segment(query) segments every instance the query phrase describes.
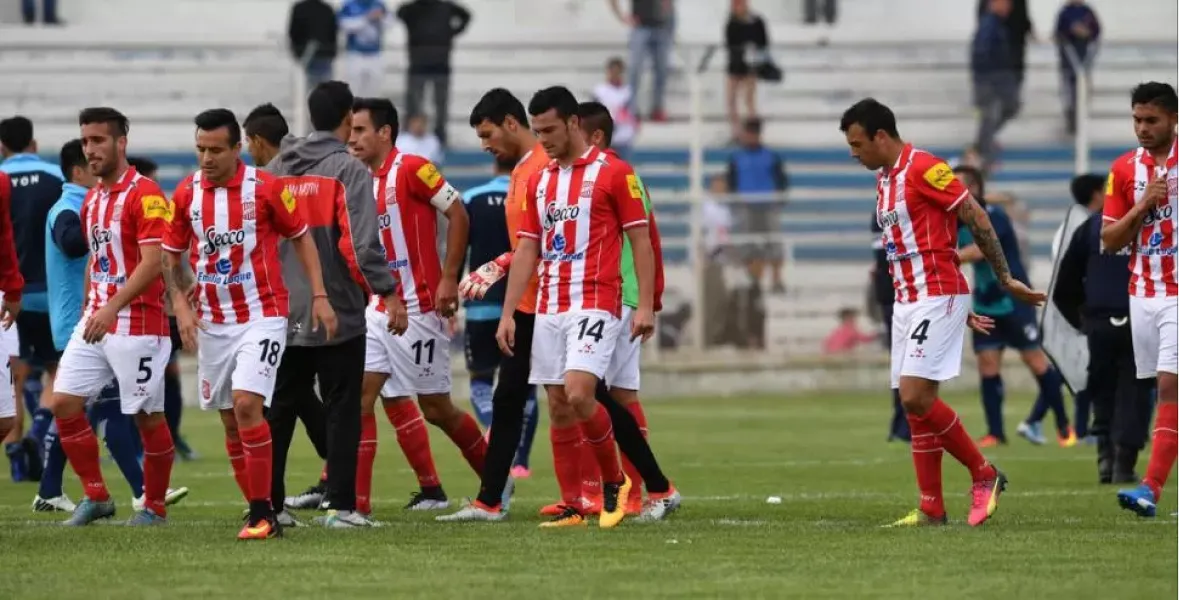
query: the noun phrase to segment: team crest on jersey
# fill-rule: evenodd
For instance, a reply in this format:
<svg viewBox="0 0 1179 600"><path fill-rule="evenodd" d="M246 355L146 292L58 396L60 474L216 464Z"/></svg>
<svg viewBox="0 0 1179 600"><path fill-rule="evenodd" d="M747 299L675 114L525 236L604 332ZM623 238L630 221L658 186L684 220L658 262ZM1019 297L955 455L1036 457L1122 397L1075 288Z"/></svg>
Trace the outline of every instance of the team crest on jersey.
<svg viewBox="0 0 1179 600"><path fill-rule="evenodd" d="M201 392L203 399L207 400L211 399L211 383L206 379L201 379Z"/></svg>
<svg viewBox="0 0 1179 600"><path fill-rule="evenodd" d="M925 172L924 179L933 187L940 191L944 191L954 180L954 174L948 164L944 162L940 162Z"/></svg>
<svg viewBox="0 0 1179 600"><path fill-rule="evenodd" d="M556 225L565 221L575 220L579 217L581 208L577 205L560 207L554 203L550 203L546 207L542 222L542 228L547 231L556 227Z"/></svg>
<svg viewBox="0 0 1179 600"><path fill-rule="evenodd" d="M595 182L589 181L591 182L583 182L580 189L579 194L579 200L588 200L592 198L593 191L595 186Z"/></svg>
<svg viewBox="0 0 1179 600"><path fill-rule="evenodd" d="M255 203L252 199L247 201L243 202L242 206L243 220L256 220L255 211Z"/></svg>
<svg viewBox="0 0 1179 600"><path fill-rule="evenodd" d="M167 222L172 222L173 218L173 210L170 202L161 196L155 195L150 195L142 198L142 208L145 219L162 219Z"/></svg>

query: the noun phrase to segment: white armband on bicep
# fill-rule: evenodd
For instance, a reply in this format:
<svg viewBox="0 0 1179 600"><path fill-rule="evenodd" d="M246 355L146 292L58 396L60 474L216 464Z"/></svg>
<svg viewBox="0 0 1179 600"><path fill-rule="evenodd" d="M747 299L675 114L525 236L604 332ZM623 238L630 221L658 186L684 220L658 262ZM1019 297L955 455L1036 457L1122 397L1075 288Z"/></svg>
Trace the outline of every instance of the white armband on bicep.
<svg viewBox="0 0 1179 600"><path fill-rule="evenodd" d="M430 198L430 204L435 207L438 211L445 212L454 202L460 198L459 192L448 182L443 184L441 188Z"/></svg>

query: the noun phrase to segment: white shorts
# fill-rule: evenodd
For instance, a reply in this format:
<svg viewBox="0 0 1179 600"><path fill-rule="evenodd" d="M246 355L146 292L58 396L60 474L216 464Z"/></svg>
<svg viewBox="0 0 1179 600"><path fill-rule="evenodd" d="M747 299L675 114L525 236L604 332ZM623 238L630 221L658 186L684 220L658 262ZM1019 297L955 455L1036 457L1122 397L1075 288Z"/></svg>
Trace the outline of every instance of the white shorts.
<svg viewBox="0 0 1179 600"><path fill-rule="evenodd" d="M1130 296L1130 318L1137 377L1143 379L1156 377L1158 372L1179 373L1179 301L1178 297L1161 297L1147 298Z"/></svg>
<svg viewBox="0 0 1179 600"><path fill-rule="evenodd" d="M20 353L20 339L17 326L15 322L6 330L0 327L0 350L4 351L4 356L15 357L19 357Z"/></svg>
<svg viewBox="0 0 1179 600"><path fill-rule="evenodd" d="M619 319L603 310L581 310L555 314L537 314L531 351L530 384L559 385L563 383L566 371L580 371L593 374L600 379L604 378L610 364L621 326Z"/></svg>
<svg viewBox="0 0 1179 600"><path fill-rule="evenodd" d="M264 398L264 406L269 407L275 386L277 371L285 350L287 319L283 317L270 317L241 324L206 324L206 329L198 332L198 377L200 381L200 405L203 410L230 410L234 407L232 393L236 390L258 394Z"/></svg>
<svg viewBox="0 0 1179 600"><path fill-rule="evenodd" d="M387 331L387 315L370 307L366 312L367 326L365 372L387 374L389 378L381 390L382 398L397 398L415 395L446 394L451 393L450 350L450 337L446 320L434 312L409 316L407 331L399 337Z"/></svg>
<svg viewBox="0 0 1179 600"><path fill-rule="evenodd" d="M0 358L0 418L8 418L15 417L17 413L16 408L11 367L12 356L4 356ZM16 330L14 325L11 330Z"/></svg>
<svg viewBox="0 0 1179 600"><path fill-rule="evenodd" d="M891 388L898 389L901 377L915 377L939 382L957 377L960 373L965 333L972 300L970 295L925 297L913 303L897 303L894 308L892 323L891 376Z"/></svg>
<svg viewBox="0 0 1179 600"><path fill-rule="evenodd" d="M640 358L642 343L641 338L631 340L630 332L635 309L624 305L622 313L615 346L605 376L606 383L612 388L618 388L637 392L640 388Z"/></svg>
<svg viewBox="0 0 1179 600"><path fill-rule="evenodd" d="M143 412L150 414L164 412L164 373L171 351L171 341L169 336L133 336L121 334L108 334L97 344L86 343L82 338L87 319L82 319L74 330L60 361L54 388L56 392L86 398L98 396L113 378L119 383L121 412L131 415Z"/></svg>
<svg viewBox="0 0 1179 600"><path fill-rule="evenodd" d="M350 87L356 97L374 97L382 95L382 89L385 64L380 54L369 54L345 53L345 76Z"/></svg>

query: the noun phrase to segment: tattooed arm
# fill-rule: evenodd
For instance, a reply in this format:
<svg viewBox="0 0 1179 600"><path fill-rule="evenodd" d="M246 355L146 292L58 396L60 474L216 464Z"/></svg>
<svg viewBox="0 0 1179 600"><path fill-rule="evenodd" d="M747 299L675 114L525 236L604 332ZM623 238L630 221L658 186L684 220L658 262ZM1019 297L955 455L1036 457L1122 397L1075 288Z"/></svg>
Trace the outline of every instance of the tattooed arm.
<svg viewBox="0 0 1179 600"><path fill-rule="evenodd" d="M999 283L1005 287L1012 278L1001 244L988 216L985 210L973 197L969 197L960 204L957 213L958 217L969 230L974 238L974 242L982 256L992 268Z"/></svg>
<svg viewBox="0 0 1179 600"><path fill-rule="evenodd" d="M188 302L188 296L189 292L195 284L195 277L185 260L183 255L164 250L161 254L162 264L162 273L166 286L166 292L172 298L174 305L178 301ZM179 296L175 293L179 292Z"/></svg>

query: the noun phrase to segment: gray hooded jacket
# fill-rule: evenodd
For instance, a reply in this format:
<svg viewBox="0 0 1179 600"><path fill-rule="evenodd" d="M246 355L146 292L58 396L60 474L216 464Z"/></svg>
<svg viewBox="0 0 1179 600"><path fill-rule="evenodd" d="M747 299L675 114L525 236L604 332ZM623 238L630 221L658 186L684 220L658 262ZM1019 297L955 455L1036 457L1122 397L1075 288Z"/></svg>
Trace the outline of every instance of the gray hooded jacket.
<svg viewBox="0 0 1179 600"><path fill-rule="evenodd" d="M360 161L349 155L344 144L328 132L317 131L304 138L289 136L282 141L279 154L267 166L267 170L282 179L285 188L294 195L317 246L327 296L338 317L338 330L332 342L327 342L323 331L313 332L311 318L312 293L309 283L292 245L284 242L280 250L284 280L290 292L290 315L288 323L288 344L294 346L319 346L343 342L366 333L365 310L370 292L383 296L394 292L395 284L378 238L378 227L371 172Z"/></svg>

